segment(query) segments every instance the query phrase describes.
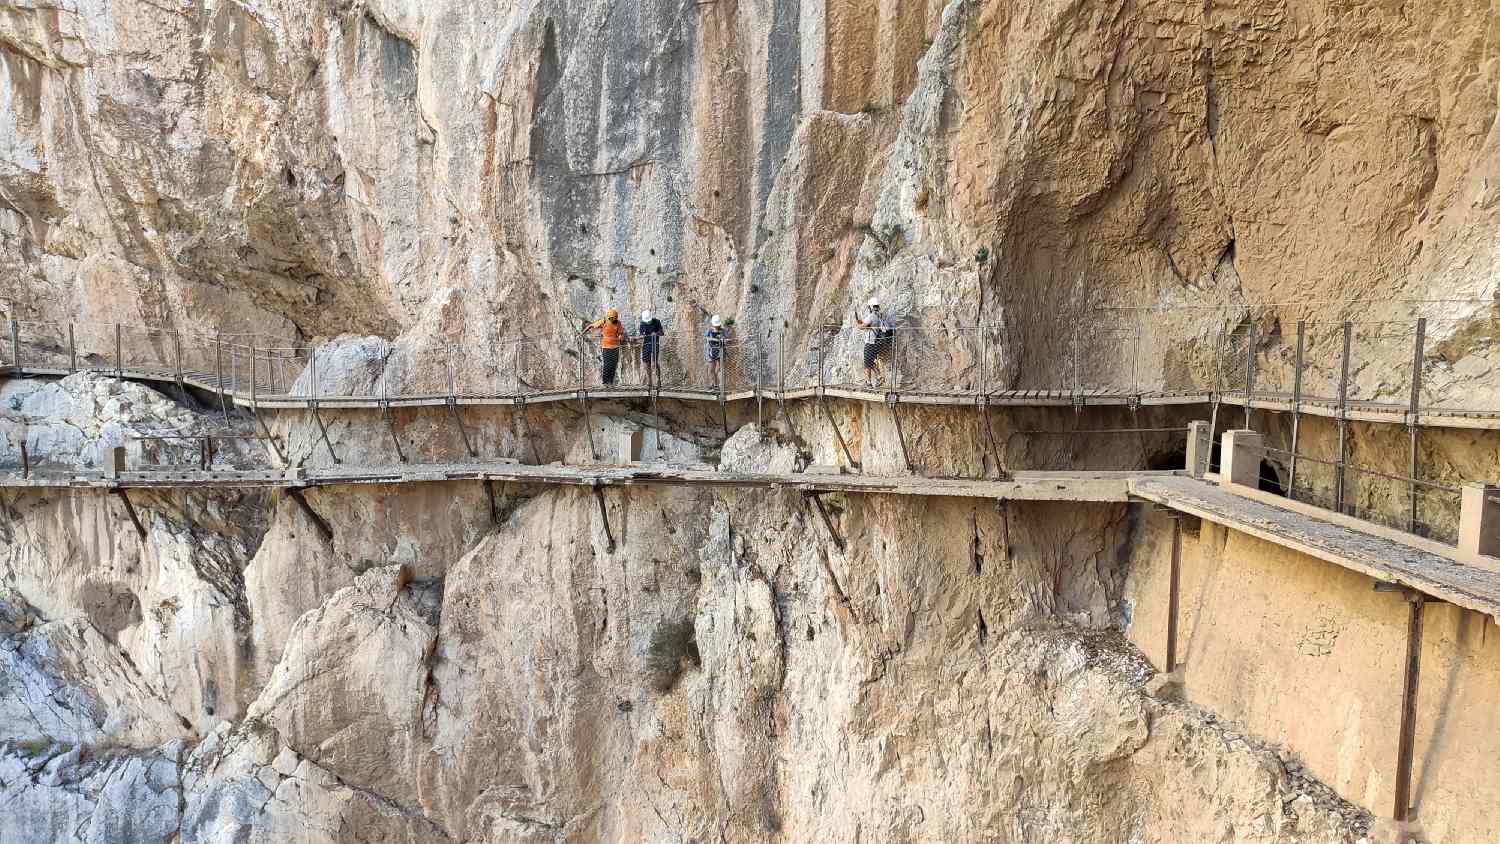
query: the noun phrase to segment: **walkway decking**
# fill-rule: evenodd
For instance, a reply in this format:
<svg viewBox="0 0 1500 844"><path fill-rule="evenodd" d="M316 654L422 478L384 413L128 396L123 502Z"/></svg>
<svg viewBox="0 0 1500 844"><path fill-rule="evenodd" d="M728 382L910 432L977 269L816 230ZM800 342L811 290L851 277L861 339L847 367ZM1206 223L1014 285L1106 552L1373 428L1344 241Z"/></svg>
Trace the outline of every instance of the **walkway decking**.
<svg viewBox="0 0 1500 844"><path fill-rule="evenodd" d="M25 479L16 474L0 474L0 487L108 489L197 488L270 488L295 489L376 484L403 484L473 481L601 487L644 485L694 486L820 492L1037 501L1128 502L1130 480L1146 475L1168 477L1173 473L1107 472L1018 472L1009 480L940 479L917 476L880 477L863 475L802 473L780 474L725 472L702 466L688 467L650 464L611 466L524 465L513 461L398 465L378 467L337 467L302 470L234 471L169 470L125 472L113 479L98 471L40 471Z"/></svg>
<svg viewBox="0 0 1500 844"><path fill-rule="evenodd" d="M136 489L235 488L303 489L381 484L413 484L473 481L603 488L648 485L785 490L806 492L1090 503L1146 502L1216 523L1385 582L1392 582L1500 620L1500 574L1465 564L1437 543L1414 538L1398 539L1372 526L1365 528L1330 513L1327 517L1243 496L1178 472L1018 472L1009 480L934 479L917 476L878 477L859 475L798 473L784 474L728 472L710 468L655 465L607 466L533 466L512 462L489 462L329 468L275 471L173 471L125 472L115 479L94 471L0 475L0 488L123 491Z"/></svg>
<svg viewBox="0 0 1500 844"><path fill-rule="evenodd" d="M1500 572L1492 572L1459 561L1449 550L1435 542L1414 537L1398 539L1374 526L1357 527L1331 513L1324 518L1301 510L1242 495L1208 482L1180 475L1169 477L1138 477L1129 482L1132 497L1212 522L1368 576L1380 582L1396 583L1448 602L1492 616L1500 623Z"/></svg>

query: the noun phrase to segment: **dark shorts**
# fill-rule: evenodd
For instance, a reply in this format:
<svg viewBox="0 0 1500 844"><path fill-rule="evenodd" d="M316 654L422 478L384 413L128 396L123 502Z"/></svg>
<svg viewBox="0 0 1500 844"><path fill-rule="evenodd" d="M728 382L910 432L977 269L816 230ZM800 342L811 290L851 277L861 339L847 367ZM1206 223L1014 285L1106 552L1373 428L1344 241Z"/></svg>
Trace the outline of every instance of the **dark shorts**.
<svg viewBox="0 0 1500 844"><path fill-rule="evenodd" d="M659 357L659 344L650 340L647 340L642 343L640 358L643 363L651 363L656 362Z"/></svg>
<svg viewBox="0 0 1500 844"><path fill-rule="evenodd" d="M878 358L886 352L888 345L888 341L881 340L874 343L868 343L864 345L863 359L864 369L873 369Z"/></svg>
<svg viewBox="0 0 1500 844"><path fill-rule="evenodd" d="M620 350L617 348L602 350L602 380L604 384L611 385L615 382L620 354Z"/></svg>
<svg viewBox="0 0 1500 844"><path fill-rule="evenodd" d="M722 349L712 346L708 348L708 358L709 362L717 362L721 359L722 353Z"/></svg>

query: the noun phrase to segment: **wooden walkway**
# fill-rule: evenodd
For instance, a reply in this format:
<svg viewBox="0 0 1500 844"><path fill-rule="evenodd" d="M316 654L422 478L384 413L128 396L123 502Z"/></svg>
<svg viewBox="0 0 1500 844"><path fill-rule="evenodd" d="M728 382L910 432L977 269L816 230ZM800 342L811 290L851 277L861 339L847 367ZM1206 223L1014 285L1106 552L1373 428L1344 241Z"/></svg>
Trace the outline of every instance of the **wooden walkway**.
<svg viewBox="0 0 1500 844"><path fill-rule="evenodd" d="M721 399L730 404L756 401L793 402L825 396L873 403L963 407L1124 408L1183 406L1245 408L1285 412L1332 419L1438 428L1500 430L1500 410L1420 407L1414 415L1408 403L1357 400L1341 402L1334 398L1304 396L1299 402L1289 393L1181 391L1137 392L1115 388L1072 390L1037 389L978 392L903 392L841 385L777 390L730 390ZM120 378L155 384L182 384L258 410L326 409L331 410L375 410L429 407L519 407L581 400L649 400L653 391L637 386L603 388L542 390L521 394L428 393L390 396L304 395L273 392L270 385L223 381L215 372L128 366L117 371ZM665 388L655 392L656 399L690 402L720 403L719 392L708 389ZM0 367L0 375L11 377L62 377L72 373L67 367ZM105 375L118 374L114 367L89 370Z"/></svg>
<svg viewBox="0 0 1500 844"><path fill-rule="evenodd" d="M1170 476L1172 472L1018 472L1008 480L945 479L910 476L879 477L866 475L801 473L775 474L725 472L705 466L686 467L651 464L608 466L527 465L512 461L403 465L375 467L336 466L331 468L250 471L181 469L125 472L113 478L100 471L34 471L28 479L16 473L0 474L0 488L147 489L202 488L252 488L297 489L378 484L407 484L470 481L598 487L647 485L715 487L814 492L1041 501L1128 502L1130 480L1146 475Z"/></svg>
<svg viewBox="0 0 1500 844"><path fill-rule="evenodd" d="M1311 508L1264 497L1242 495L1206 481L1179 476L1138 476L1130 481L1131 497L1194 516L1372 577L1376 582L1397 584L1438 599L1500 619L1500 572L1489 571L1459 560L1451 547L1413 536L1405 536L1329 512L1313 513Z"/></svg>
<svg viewBox="0 0 1500 844"><path fill-rule="evenodd" d="M1500 575L1460 561L1452 549L1429 540L1405 536L1334 514L1239 494L1179 472L1018 472L1010 479L996 480L802 473L777 474L726 472L709 467L638 464L627 466L536 466L504 461L256 471L165 470L121 473L117 478L98 471L35 472L27 479L16 473L0 474L0 488L93 490L120 493L141 489L280 489L295 493L309 489L374 485L470 482L581 487L598 490L636 486L684 486L704 488L783 490L817 496L830 493L1103 504L1148 503L1204 519L1386 582L1398 584L1500 620Z"/></svg>

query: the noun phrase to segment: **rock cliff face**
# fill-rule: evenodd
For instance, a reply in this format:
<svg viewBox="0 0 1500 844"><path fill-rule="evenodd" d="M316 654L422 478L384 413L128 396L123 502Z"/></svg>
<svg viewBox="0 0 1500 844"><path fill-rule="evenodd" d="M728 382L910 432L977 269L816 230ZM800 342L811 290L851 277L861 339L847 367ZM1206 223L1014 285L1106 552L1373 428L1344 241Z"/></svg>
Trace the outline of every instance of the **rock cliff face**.
<svg viewBox="0 0 1500 844"><path fill-rule="evenodd" d="M461 0L0 0L0 297L12 318L74 323L83 352L105 352L114 322L319 342L323 381L402 388L432 378L433 351L451 346L457 366L492 377L508 368L499 339L561 335L604 307L654 308L686 345L707 313L733 314L757 354L804 349L817 329L877 294L905 325L935 330L987 324L996 380L1018 387L1054 386L1083 353L1100 372L1124 365L1108 343L1119 327L1146 324L1141 378L1163 385L1211 369L1219 331L1254 322L1263 337L1286 337L1294 320L1430 318L1442 385L1492 399L1500 176L1498 10L1483 0L1342 3L755 0L533 0L500 4ZM142 496L143 542L114 502L80 493L0 497L0 840L1352 841L1369 821L1286 767L1274 752L1188 707L1146 693L1150 669L1115 632L1130 623L1122 593L1135 525L1124 510L829 499L849 550L839 551L798 499L636 489L607 501L620 547L609 553L592 497L568 491L502 489L497 527L481 487L310 492L308 502L333 531L326 541L291 501L254 493ZM94 375L7 384L0 393L0 457L93 466L109 445L212 426L205 408ZM679 411L662 453L760 468L800 465L789 431L764 442ZM580 419L533 410L529 417L469 419L487 453L549 461L586 455ZM965 473L971 422L933 414L917 438L914 460L935 473ZM391 458L379 420L331 413L330 447L349 462ZM1364 396L1396 392L1407 347L1371 336L1355 375ZM414 411L399 419L406 446L433 459L463 451L448 428ZM288 417L270 421L297 464L331 459L315 428ZM1494 466L1453 437L1425 445L1438 468ZM873 464L897 465L888 432L873 423L859 431ZM820 461L837 448L812 419L795 419L803 447ZM1143 442L1093 461L1138 466L1160 455ZM1386 467L1376 436L1356 430L1353 447ZM1027 459L1063 468L1077 455L1027 453ZM630 413L606 407L606 429Z"/></svg>

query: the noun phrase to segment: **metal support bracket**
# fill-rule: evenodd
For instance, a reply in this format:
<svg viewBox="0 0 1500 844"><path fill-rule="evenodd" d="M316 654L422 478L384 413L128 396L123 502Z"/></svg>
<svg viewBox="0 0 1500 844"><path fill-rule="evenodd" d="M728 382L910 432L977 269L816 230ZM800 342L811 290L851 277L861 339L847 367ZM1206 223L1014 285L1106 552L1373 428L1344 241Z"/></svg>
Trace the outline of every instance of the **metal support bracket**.
<svg viewBox="0 0 1500 844"><path fill-rule="evenodd" d="M592 433L592 419L590 407L588 399L588 391L581 388L578 392L578 397L582 405L583 413L585 424L585 432L587 437L590 450L591 458L594 462L598 462L599 456L597 448Z"/></svg>
<svg viewBox="0 0 1500 844"><path fill-rule="evenodd" d="M1172 673L1178 667L1177 652L1180 603L1181 553L1182 525L1180 518L1173 518L1170 569L1165 667L1166 673Z"/></svg>
<svg viewBox="0 0 1500 844"><path fill-rule="evenodd" d="M262 433L264 441L268 444L280 467L288 466L288 461L276 439L272 434L258 410L257 406L251 405L251 413Z"/></svg>
<svg viewBox="0 0 1500 844"><path fill-rule="evenodd" d="M133 524L140 539L144 541L148 538L148 533L146 528L142 522L125 489L121 488L115 488L112 491L122 502L130 519Z"/></svg>
<svg viewBox="0 0 1500 844"><path fill-rule="evenodd" d="M501 522L500 513L497 494L492 479L486 478L483 482L488 500L492 524L496 527L501 527Z"/></svg>
<svg viewBox="0 0 1500 844"><path fill-rule="evenodd" d="M602 488L598 481L594 480L591 484L593 494L596 500L607 542L607 553L612 554L616 552L616 543L611 530L606 503Z"/></svg>
<svg viewBox="0 0 1500 844"><path fill-rule="evenodd" d="M542 463L533 432L527 422L527 403L524 396L517 395L515 399L515 417L518 421L522 429L522 435L531 449L534 466Z"/></svg>
<svg viewBox="0 0 1500 844"><path fill-rule="evenodd" d="M851 467L857 470L862 468L859 462L854 459L847 443L832 413L827 404L826 398L820 397L818 402L834 432L846 460Z"/></svg>
<svg viewBox="0 0 1500 844"><path fill-rule="evenodd" d="M320 436L331 458L335 464L341 463L331 444L326 427L321 417L316 400L309 401L309 408L316 422L320 432Z"/></svg>
<svg viewBox="0 0 1500 844"><path fill-rule="evenodd" d="M408 462L400 443L395 427L392 409L388 400L382 400L381 405L383 417L394 447L397 453L399 461L404 464Z"/></svg>
<svg viewBox="0 0 1500 844"><path fill-rule="evenodd" d="M911 457L905 437L899 410L899 396L895 393L887 393L886 402L890 410L894 423L904 462L909 473L919 474L918 470Z"/></svg>
<svg viewBox="0 0 1500 844"><path fill-rule="evenodd" d="M842 554L846 551L846 544L844 540L839 534L832 521L821 499L824 491L807 490L802 493L805 502L810 500L818 513L833 543Z"/></svg>
<svg viewBox="0 0 1500 844"><path fill-rule="evenodd" d="M1012 561L1012 550L1010 530L1009 501L1003 498L996 501L997 507L1001 523L1002 560L1008 563Z"/></svg>
<svg viewBox="0 0 1500 844"><path fill-rule="evenodd" d="M984 424L987 444L992 462L995 468L996 477L1001 480L1008 480L1011 476L1001 464L1001 454L990 417L990 406L987 396L978 407Z"/></svg>
<svg viewBox="0 0 1500 844"><path fill-rule="evenodd" d="M446 401L446 405L460 432L461 438L467 453L470 458L477 458L478 455L472 444L467 431L457 407L456 398L449 396Z"/></svg>
<svg viewBox="0 0 1500 844"><path fill-rule="evenodd" d="M325 541L331 543L334 537L334 533L328 522L309 505L305 498L301 489L294 487L286 488L287 495L296 503L298 507L311 522Z"/></svg>
<svg viewBox="0 0 1500 844"><path fill-rule="evenodd" d="M1410 818L1412 773L1414 758L1417 708L1425 606L1429 603L1444 603L1438 599L1434 599L1417 590L1395 583L1375 582L1374 591L1400 594L1408 604L1408 630L1403 675L1403 692L1396 764L1393 818L1398 822L1405 822Z"/></svg>

